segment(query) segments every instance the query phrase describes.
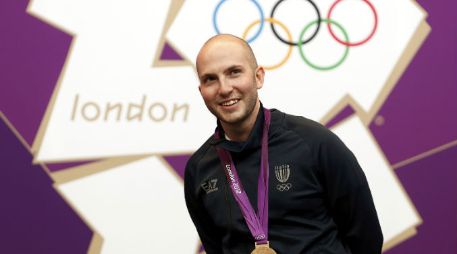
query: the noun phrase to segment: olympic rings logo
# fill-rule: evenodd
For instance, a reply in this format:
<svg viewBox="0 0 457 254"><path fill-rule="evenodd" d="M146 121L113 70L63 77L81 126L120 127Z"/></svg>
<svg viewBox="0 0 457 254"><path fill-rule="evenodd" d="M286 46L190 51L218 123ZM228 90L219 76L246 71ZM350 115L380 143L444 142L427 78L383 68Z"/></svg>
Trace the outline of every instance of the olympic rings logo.
<svg viewBox="0 0 457 254"><path fill-rule="evenodd" d="M284 184L279 184L276 186L277 190L282 191L280 192L291 190L289 189L293 186L292 185L291 183L286 183Z"/></svg>
<svg viewBox="0 0 457 254"><path fill-rule="evenodd" d="M331 19L334 10L342 0L336 0L330 7L326 17L322 19L319 9L313 0L307 0L312 6L316 13L316 19L305 25L300 34L298 41L294 42L291 33L285 24L274 18L275 13L279 7L285 0L280 0L276 2L272 9L269 17L265 18L263 10L260 4L257 0L250 0L256 7L259 13L260 18L248 25L243 33L242 38L251 43L256 40L263 30L265 22L270 23L271 30L276 38L288 46L287 54L276 64L263 67L268 70L276 69L285 64L290 57L294 46L298 47L301 58L307 65L314 69L323 71L335 69L345 61L349 52L349 48L362 45L368 42L374 35L377 29L378 23L378 17L377 12L373 4L368 0L360 0L368 5L372 12L374 17L374 26L367 37L359 41L351 42L345 29L337 22ZM346 47L341 57L336 63L325 66L315 64L307 57L303 48L308 43L314 39L320 30L321 26L321 23L326 23L329 33L336 42ZM217 21L218 14L221 7L227 0L221 0L214 9L212 22L216 33L221 34ZM286 33L287 38L280 37L275 27L278 26ZM258 30L249 39L247 37L252 28L258 24ZM314 25L316 27L309 38L303 38L307 31L313 27ZM335 27L342 32L344 38L339 38L334 32L333 27Z"/></svg>
<svg viewBox="0 0 457 254"><path fill-rule="evenodd" d="M266 238L265 234L260 234L256 236L255 235L255 240L262 240Z"/></svg>

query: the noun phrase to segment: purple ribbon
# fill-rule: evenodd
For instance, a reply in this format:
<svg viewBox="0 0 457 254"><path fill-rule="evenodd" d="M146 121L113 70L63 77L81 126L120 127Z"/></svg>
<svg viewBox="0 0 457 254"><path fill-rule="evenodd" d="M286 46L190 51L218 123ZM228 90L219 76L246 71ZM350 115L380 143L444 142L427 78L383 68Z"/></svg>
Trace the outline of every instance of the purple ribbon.
<svg viewBox="0 0 457 254"><path fill-rule="evenodd" d="M222 148L216 146L216 148L233 195L239 206L249 229L257 244L264 244L268 242L268 185L269 173L268 150L268 135L270 123L270 111L264 108L264 121L261 146L261 159L258 183L258 200L257 204L258 208L258 214L256 214L239 179L233 160L229 152ZM220 135L218 130L216 130L215 137L219 139Z"/></svg>

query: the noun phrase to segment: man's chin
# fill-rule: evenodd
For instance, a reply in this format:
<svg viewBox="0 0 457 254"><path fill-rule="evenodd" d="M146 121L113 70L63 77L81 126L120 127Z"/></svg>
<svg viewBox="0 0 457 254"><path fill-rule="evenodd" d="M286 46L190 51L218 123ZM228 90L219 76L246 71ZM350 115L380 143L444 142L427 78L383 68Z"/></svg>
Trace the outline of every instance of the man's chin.
<svg viewBox="0 0 457 254"><path fill-rule="evenodd" d="M231 125L239 123L242 121L242 117L239 114L233 113L229 114L218 114L218 116L217 118L222 122Z"/></svg>

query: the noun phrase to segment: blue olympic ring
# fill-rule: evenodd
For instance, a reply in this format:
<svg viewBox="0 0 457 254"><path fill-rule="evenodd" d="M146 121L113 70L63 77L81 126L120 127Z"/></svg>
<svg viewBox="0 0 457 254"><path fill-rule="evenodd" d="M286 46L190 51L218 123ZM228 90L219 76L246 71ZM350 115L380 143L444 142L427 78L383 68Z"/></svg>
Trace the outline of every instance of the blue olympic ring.
<svg viewBox="0 0 457 254"><path fill-rule="evenodd" d="M264 13L261 6L259 2L255 0L251 0L251 2L253 2L257 8L259 12L260 16L260 25L258 30L254 35L252 38L245 40L249 43L253 42L259 36L263 29L264 25ZM217 22L217 17L216 19L219 10L221 6L227 0L221 0L217 5L214 12L213 13L213 25L215 30L217 34L221 34Z"/></svg>

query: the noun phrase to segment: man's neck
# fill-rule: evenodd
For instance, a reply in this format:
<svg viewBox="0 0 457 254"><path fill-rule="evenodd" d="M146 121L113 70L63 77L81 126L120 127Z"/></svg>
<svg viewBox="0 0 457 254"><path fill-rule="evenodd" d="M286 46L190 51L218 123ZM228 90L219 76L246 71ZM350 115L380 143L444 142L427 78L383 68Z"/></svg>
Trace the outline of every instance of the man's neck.
<svg viewBox="0 0 457 254"><path fill-rule="evenodd" d="M241 123L231 124L221 122L222 127L224 130L227 139L232 141L243 142L247 140L255 124L260 108L260 102L257 102L255 107L251 115Z"/></svg>

